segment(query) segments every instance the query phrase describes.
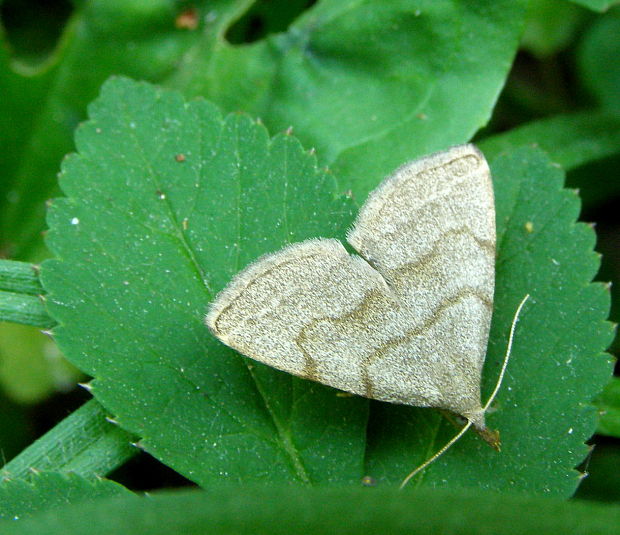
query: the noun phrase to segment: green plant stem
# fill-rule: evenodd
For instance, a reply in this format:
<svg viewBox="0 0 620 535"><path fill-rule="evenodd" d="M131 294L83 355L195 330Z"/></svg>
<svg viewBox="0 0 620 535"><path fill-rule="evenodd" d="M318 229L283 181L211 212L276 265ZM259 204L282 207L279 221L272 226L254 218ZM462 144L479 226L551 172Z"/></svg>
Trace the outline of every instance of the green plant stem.
<svg viewBox="0 0 620 535"><path fill-rule="evenodd" d="M45 306L40 297L21 293L16 293L5 291L0 291L0 321L6 321L43 328L49 328L54 326L55 322L47 313Z"/></svg>
<svg viewBox="0 0 620 535"><path fill-rule="evenodd" d="M45 293L40 283L38 275L38 266L29 263L10 260L4 260L0 259L0 290L17 293L32 295L39 295Z"/></svg>
<svg viewBox="0 0 620 535"><path fill-rule="evenodd" d="M3 467L0 474L4 478L20 478L33 471L48 471L73 472L86 477L104 476L137 454L139 450L132 444L138 439L106 419L106 412L96 400L90 400L36 441Z"/></svg>

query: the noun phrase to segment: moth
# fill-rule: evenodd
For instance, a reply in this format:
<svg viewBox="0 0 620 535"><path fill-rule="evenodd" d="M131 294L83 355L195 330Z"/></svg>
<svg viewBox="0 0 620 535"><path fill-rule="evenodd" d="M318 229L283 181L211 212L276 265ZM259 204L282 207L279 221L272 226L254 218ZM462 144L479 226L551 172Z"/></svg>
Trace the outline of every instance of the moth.
<svg viewBox="0 0 620 535"><path fill-rule="evenodd" d="M357 254L349 254L341 242L334 239L312 239L290 245L277 252L263 256L236 275L211 304L206 317L206 325L217 338L240 353L278 369L358 395L382 401L448 410L467 419L467 428L472 425L493 446L499 446L498 435L485 426L485 412L492 399L482 406L480 388L493 307L496 238L494 197L490 171L482 152L469 143L407 163L390 175L368 196L346 238Z"/></svg>

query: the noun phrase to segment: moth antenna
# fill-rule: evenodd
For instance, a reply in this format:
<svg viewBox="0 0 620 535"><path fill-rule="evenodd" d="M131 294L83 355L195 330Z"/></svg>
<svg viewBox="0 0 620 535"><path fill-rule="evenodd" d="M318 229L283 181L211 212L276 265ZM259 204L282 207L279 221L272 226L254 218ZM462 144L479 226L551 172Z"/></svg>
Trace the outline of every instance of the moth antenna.
<svg viewBox="0 0 620 535"><path fill-rule="evenodd" d="M468 420L467 424L447 443L437 452L423 463L412 471L402 482L399 488L403 489L406 484L417 474L428 466L436 460L442 455L455 443L460 439L471 426L474 423L470 420Z"/></svg>
<svg viewBox="0 0 620 535"><path fill-rule="evenodd" d="M506 352L500 373L494 389L483 408L484 413L492 403L497 395L501 386L511 353L515 331L521 311L527 300L529 299L530 295L526 294L517 308L511 326Z"/></svg>
<svg viewBox="0 0 620 535"><path fill-rule="evenodd" d="M522 309L530 296L528 293L522 300L516 310L511 326L506 352L502 366L495 388L482 410L485 412L494 400L501 386L510 356L516 327ZM401 489L417 474L434 462L459 440L471 426L474 421L468 420L466 425L447 443L441 449L410 473L406 477L402 482L399 488Z"/></svg>

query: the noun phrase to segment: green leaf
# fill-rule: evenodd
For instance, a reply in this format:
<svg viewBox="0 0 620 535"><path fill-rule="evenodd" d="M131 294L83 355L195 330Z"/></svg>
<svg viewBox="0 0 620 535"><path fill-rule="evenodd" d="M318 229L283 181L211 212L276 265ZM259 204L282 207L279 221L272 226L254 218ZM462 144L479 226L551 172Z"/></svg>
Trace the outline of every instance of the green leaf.
<svg viewBox="0 0 620 535"><path fill-rule="evenodd" d="M620 118L606 112L588 111L560 115L527 123L504 133L494 135L480 141L479 146L489 156L495 156L504 151L510 151L524 145L538 146L549 154L553 161L559 164L568 171L601 159L620 154Z"/></svg>
<svg viewBox="0 0 620 535"><path fill-rule="evenodd" d="M34 473L26 480L3 480L0 484L0 519L2 532L10 525L8 521L15 526L15 521L68 504L81 504L103 498L108 498L121 495L125 497L125 506L138 499L119 484L107 480L95 479L89 480L75 474L64 474L49 472L47 473Z"/></svg>
<svg viewBox="0 0 620 535"><path fill-rule="evenodd" d="M587 12L573 3L562 0L532 0L529 4L525 29L521 41L521 48L528 51L538 57L543 59L557 53L567 47L574 39L576 34L581 28Z"/></svg>
<svg viewBox="0 0 620 535"><path fill-rule="evenodd" d="M203 101L185 103L179 95L121 79L111 81L91 109L91 120L77 132L78 153L66 161L61 182L67 198L54 201L49 216L48 245L58 258L42 265L42 283L49 293L48 310L61 324L55 331L58 342L70 360L94 377L94 393L125 429L142 436L145 450L203 486L222 477L235 481L352 482L367 474L379 482L397 482L455 431L433 411L374 403L365 449L366 402L287 375L242 358L215 342L201 322L208 302L248 262L287 243L318 236L343 238L352 217L351 202L340 196L331 176L315 170L314 161L291 136L279 135L270 141L264 129L241 114L222 118L213 106ZM588 451L583 443L595 429L595 408L588 403L610 379L610 358L603 354L614 332L605 320L610 303L606 286L590 283L598 267L592 228L575 222L580 206L574 193L562 190L562 172L539 151L523 148L493 161L498 227L498 255L495 312L484 381L487 396L494 382L516 306L526 293L533 295L522 315L505 384L488 424L501 430L505 449L497 455L472 434L426 471L418 481L430 485L473 486L569 496L580 478L574 468Z"/></svg>
<svg viewBox="0 0 620 535"><path fill-rule="evenodd" d="M101 98L90 108L91 118L77 133L78 154L65 161L61 183L68 198L55 200L49 215L48 245L58 258L42 265L42 281L49 294L48 310L62 324L54 331L59 344L70 360L95 378L93 392L124 428L142 436L141 447L188 477L203 484L222 477L237 480L296 480L305 482L350 481L360 477L367 414L364 400L338 397L337 391L288 376L246 360L226 349L209 334L202 320L208 303L238 270L260 255L287 243L318 235L342 237L353 215L350 199L339 196L333 176L316 169L314 156L303 151L295 138L283 134L270 140L264 127L237 113L223 119L215 107L203 101L185 103L179 95L121 79L105 84Z"/></svg>
<svg viewBox="0 0 620 535"><path fill-rule="evenodd" d="M611 358L602 353L612 339L613 327L605 321L609 308L609 290L604 284L589 284L598 269L599 260L593 249L595 237L591 228L575 221L579 211L579 202L573 191L562 190L563 173L539 151L523 148L493 159L491 163L496 199L498 241L494 314L483 380L483 400L492 391L506 347L509 328L519 302L527 293L532 296L521 314L506 378L495 405L497 410L488 414L487 424L501 431L502 452L494 453L474 435L464 437L453 449L419 476L415 484L470 486L501 490L511 489L549 495L571 496L578 484L579 474L573 469L587 453L584 441L593 434L596 424L595 409L589 402L610 378ZM408 472L448 440L455 432L441 417L426 410L372 404L368 458L369 474L379 481L395 479Z"/></svg>
<svg viewBox="0 0 620 535"><path fill-rule="evenodd" d="M109 421L105 411L95 400L91 400L74 412L37 440L8 463L1 468L0 475L4 478L11 479L22 478L33 471L40 472L48 471L71 472L86 477L94 475L101 476L107 474L138 453L138 449L133 444L137 439Z"/></svg>
<svg viewBox="0 0 620 535"><path fill-rule="evenodd" d="M76 6L53 54L45 63L34 68L11 56L11 47L0 28L0 144L3 148L3 156L0 161L0 241L3 251L12 257L31 258L41 238L40 234L44 221L44 201L57 192L56 174L63 155L73 149L72 136L76 125L85 118L86 104L95 97L102 82L113 73L160 81L168 74L191 45L199 38L199 34L176 28L174 22L179 6L167 0L106 0L80 3Z"/></svg>
<svg viewBox="0 0 620 535"><path fill-rule="evenodd" d="M512 0L481 1L407 0L352 2L325 0L317 3L294 22L286 33L273 35L247 46L231 46L222 37L220 25L194 49L191 60L182 64L167 83L192 95L203 95L228 110L241 109L260 117L272 131L281 131L293 126L303 145L316 148L321 162L330 165L345 186L352 189L360 200L389 172L407 159L466 141L487 122L516 52L525 15L524 2Z"/></svg>
<svg viewBox="0 0 620 535"><path fill-rule="evenodd" d="M430 489L413 493L381 490L355 489L317 489L252 487L244 492L234 489L216 487L213 491L186 490L173 493L158 493L142 499L126 496L65 507L20 521L2 524L3 535L67 535L76 534L103 535L125 533L152 535L177 533L185 535L220 534L266 534L275 535L297 533L355 535L362 533L380 533L421 535L442 534L488 535L502 533L517 535L570 533L577 535L616 535L620 516L620 507L579 501L566 502L559 500L473 492L449 492Z"/></svg>
<svg viewBox="0 0 620 535"><path fill-rule="evenodd" d="M600 420L597 432L601 434L620 438L620 378L616 377L605 387L603 392L594 400L600 414Z"/></svg>
<svg viewBox="0 0 620 535"><path fill-rule="evenodd" d="M579 189L584 207L589 208L604 203L620 193L620 181L608 180L609 175L615 168L614 159L620 157L620 117L609 112L595 111L588 111L565 114L530 122L506 132L488 137L478 143L480 148L489 156L494 156L524 145L537 146L547 152L552 160L569 172L568 182L571 187Z"/></svg>
<svg viewBox="0 0 620 535"><path fill-rule="evenodd" d="M616 114L620 114L620 100L618 96L620 92L620 63L618 59L620 55L620 11L616 10L596 20L584 35L577 52L577 58L582 82L602 107Z"/></svg>
<svg viewBox="0 0 620 535"><path fill-rule="evenodd" d="M0 185L0 244L14 257L32 259L40 238L45 200L55 194L55 174L62 155L72 149L70 132L85 115L85 106L105 78L114 73L160 82L181 90L188 96L201 95L212 99L228 111L244 110L262 118L273 132L293 127L307 147L317 147L323 164L330 164L360 199L403 160L466 140L488 120L516 52L525 14L525 0L409 0L350 2L323 0L312 6L285 31L243 47L226 41L227 31L256 3L248 0L193 1L199 25L194 32L175 27L175 19L188 5L167 0L109 0L78 3L52 58L38 69L25 69L10 58L8 47L0 47L0 142L5 151L0 166L0 176L7 177ZM269 9L280 12L289 9L290 0L271 1Z"/></svg>

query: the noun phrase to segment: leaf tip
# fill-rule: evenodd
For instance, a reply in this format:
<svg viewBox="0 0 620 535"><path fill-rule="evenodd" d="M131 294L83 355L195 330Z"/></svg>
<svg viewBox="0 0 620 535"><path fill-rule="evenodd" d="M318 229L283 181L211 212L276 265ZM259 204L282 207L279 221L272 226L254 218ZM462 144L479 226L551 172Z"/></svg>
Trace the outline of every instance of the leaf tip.
<svg viewBox="0 0 620 535"><path fill-rule="evenodd" d="M48 329L44 329L44 330L39 331L43 334L53 340L54 339L54 335L53 331Z"/></svg>
<svg viewBox="0 0 620 535"><path fill-rule="evenodd" d="M83 388L84 389L89 392L92 392L92 387L91 383L77 383L79 387Z"/></svg>

